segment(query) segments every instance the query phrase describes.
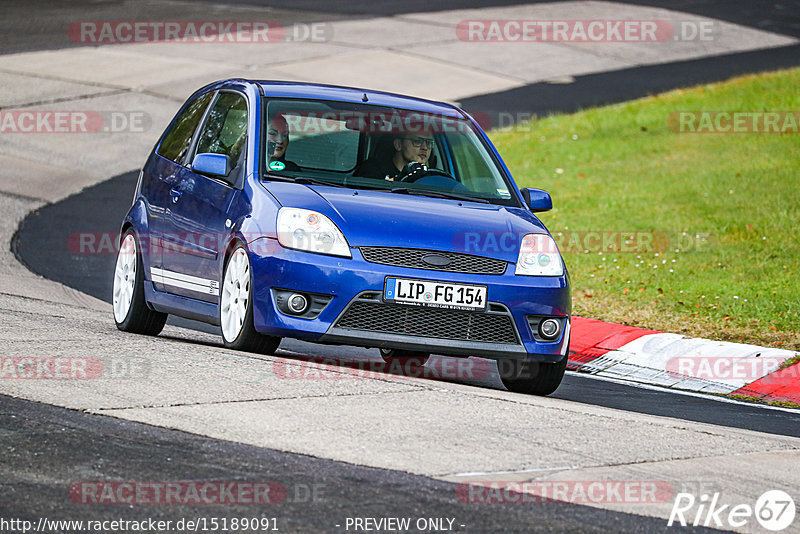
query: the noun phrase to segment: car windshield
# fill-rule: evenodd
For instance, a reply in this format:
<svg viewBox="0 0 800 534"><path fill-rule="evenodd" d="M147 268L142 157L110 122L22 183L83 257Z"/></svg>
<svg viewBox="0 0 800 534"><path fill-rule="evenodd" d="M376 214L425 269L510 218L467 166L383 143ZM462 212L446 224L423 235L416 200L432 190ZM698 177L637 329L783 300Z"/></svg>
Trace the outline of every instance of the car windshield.
<svg viewBox="0 0 800 534"><path fill-rule="evenodd" d="M424 195L517 206L518 202L511 195L511 187L481 136L472 123L464 118L389 107L318 100L274 99L265 102L268 116L264 168L264 180L284 179L354 188L393 191L397 193Z"/></svg>

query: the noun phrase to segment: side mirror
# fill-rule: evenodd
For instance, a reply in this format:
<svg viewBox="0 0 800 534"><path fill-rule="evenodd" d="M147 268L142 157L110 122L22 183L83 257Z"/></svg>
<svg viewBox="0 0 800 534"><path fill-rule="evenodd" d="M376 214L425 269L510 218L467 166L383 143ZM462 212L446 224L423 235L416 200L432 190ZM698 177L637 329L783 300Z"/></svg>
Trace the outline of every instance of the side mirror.
<svg viewBox="0 0 800 534"><path fill-rule="evenodd" d="M529 209L533 212L542 212L551 210L553 207L551 198L548 192L540 189L532 188L522 188L520 191Z"/></svg>
<svg viewBox="0 0 800 534"><path fill-rule="evenodd" d="M191 167L193 171L197 173L214 177L227 177L231 169L231 164L230 157L224 154L208 153L200 153L195 156Z"/></svg>

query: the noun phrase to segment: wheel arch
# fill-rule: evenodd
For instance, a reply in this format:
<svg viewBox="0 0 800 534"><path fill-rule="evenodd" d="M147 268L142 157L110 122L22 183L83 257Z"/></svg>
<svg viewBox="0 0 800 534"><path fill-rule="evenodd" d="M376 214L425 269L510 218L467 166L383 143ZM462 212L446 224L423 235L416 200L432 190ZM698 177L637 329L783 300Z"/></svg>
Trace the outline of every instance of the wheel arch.
<svg viewBox="0 0 800 534"><path fill-rule="evenodd" d="M118 244L122 244L122 239L129 229L133 229L133 230L136 235L136 229L133 224L133 223L127 220L123 222L118 238Z"/></svg>
<svg viewBox="0 0 800 534"><path fill-rule="evenodd" d="M237 247L241 245L249 256L251 252L250 251L245 240L241 236L234 234L228 241L224 248L224 252L222 256L222 264L221 275L225 276L224 275L224 270L227 265L229 259Z"/></svg>

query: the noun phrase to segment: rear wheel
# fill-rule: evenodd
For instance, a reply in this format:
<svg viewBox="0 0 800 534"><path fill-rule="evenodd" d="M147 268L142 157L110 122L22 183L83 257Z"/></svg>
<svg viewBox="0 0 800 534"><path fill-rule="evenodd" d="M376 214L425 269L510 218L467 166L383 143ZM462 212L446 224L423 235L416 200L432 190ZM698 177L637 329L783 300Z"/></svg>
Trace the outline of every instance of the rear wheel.
<svg viewBox="0 0 800 534"><path fill-rule="evenodd" d="M230 256L225 265L220 303L220 319L223 341L225 347L237 350L267 354L272 354L277 348L280 342L280 338L262 335L255 330L253 319L253 293L251 268L247 252L242 246L238 246Z"/></svg>
<svg viewBox="0 0 800 534"><path fill-rule="evenodd" d="M386 364L399 364L403 369L408 365L417 365L421 367L425 365L430 355L424 352L398 349L389 349L381 348L380 350L381 356Z"/></svg>
<svg viewBox="0 0 800 534"><path fill-rule="evenodd" d="M146 335L158 335L164 327L168 314L154 311L148 307L144 297L144 272L142 259L133 230L128 229L123 236L114 271L113 290L113 309L116 326L123 331Z"/></svg>
<svg viewBox="0 0 800 534"><path fill-rule="evenodd" d="M554 363L512 360L501 360L497 362L499 374L503 383L508 390L513 392L545 396L553 393L561 383L565 372L568 357L564 356L561 361Z"/></svg>

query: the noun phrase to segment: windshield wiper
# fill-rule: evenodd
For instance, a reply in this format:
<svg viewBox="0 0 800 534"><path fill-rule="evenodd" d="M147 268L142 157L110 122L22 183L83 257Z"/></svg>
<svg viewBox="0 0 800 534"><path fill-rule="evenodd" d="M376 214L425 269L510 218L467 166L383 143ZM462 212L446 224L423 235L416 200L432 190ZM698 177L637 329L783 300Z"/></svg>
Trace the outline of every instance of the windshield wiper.
<svg viewBox="0 0 800 534"><path fill-rule="evenodd" d="M348 184L346 180L342 183L336 182L329 182L305 176L292 177L273 174L269 174L264 178L267 179L285 182L297 183L305 185L322 185L343 188L367 190L386 190L386 188L372 185L362 184Z"/></svg>
<svg viewBox="0 0 800 534"><path fill-rule="evenodd" d="M284 176L272 174L268 174L265 179L276 181L296 183L306 185L317 185L337 187L348 187L343 184L334 182L329 182L303 176L294 177L290 176Z"/></svg>
<svg viewBox="0 0 800 534"><path fill-rule="evenodd" d="M295 183L307 185L317 185L337 187L348 187L340 183L323 181L308 177L300 176L292 178Z"/></svg>
<svg viewBox="0 0 800 534"><path fill-rule="evenodd" d="M393 193L432 197L459 200L489 204L489 200L468 195L463 195L455 193L428 190L403 187L398 187L387 190Z"/></svg>

